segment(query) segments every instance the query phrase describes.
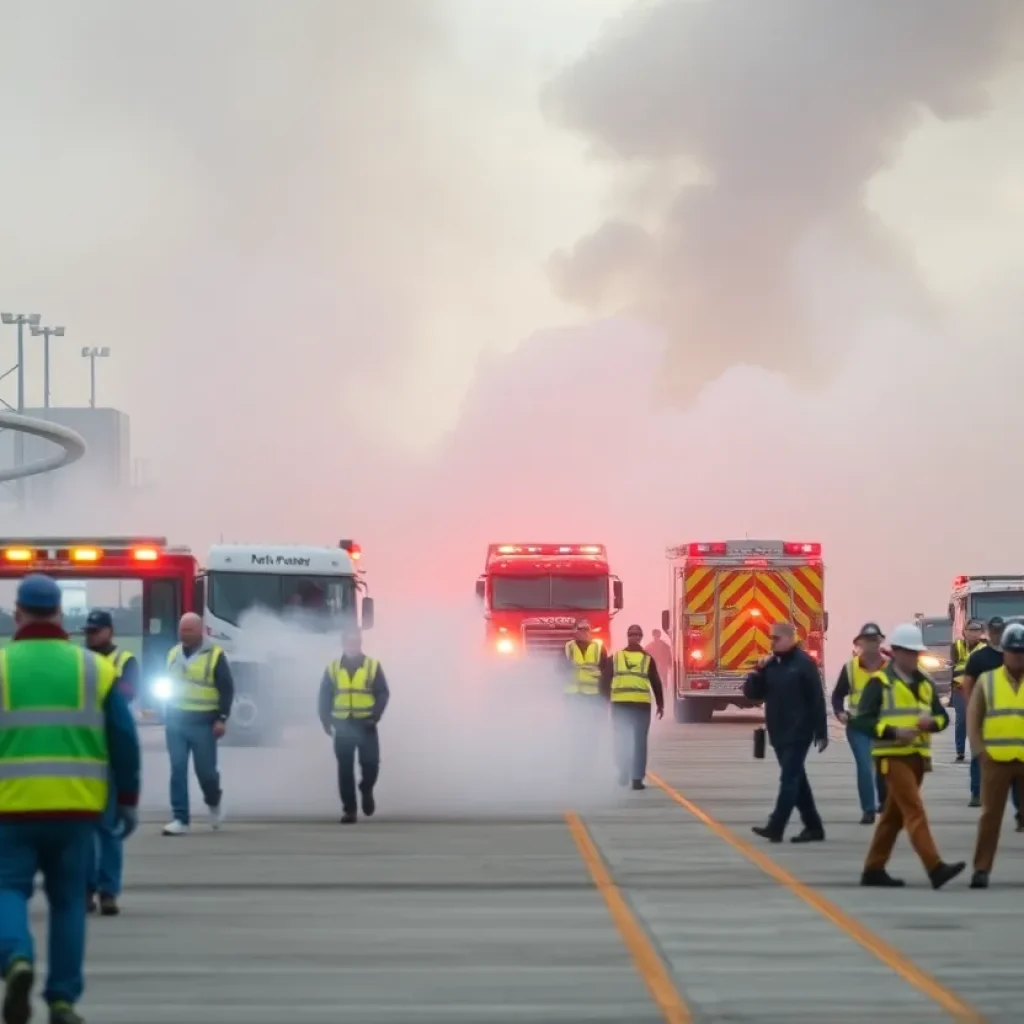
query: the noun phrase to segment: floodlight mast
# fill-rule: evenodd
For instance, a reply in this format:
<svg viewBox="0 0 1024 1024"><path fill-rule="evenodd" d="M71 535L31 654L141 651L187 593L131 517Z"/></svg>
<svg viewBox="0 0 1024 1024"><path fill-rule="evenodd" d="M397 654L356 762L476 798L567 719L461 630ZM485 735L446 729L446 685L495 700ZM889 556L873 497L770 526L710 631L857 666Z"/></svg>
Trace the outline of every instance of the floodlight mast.
<svg viewBox="0 0 1024 1024"><path fill-rule="evenodd" d="M90 359L90 408L96 408L96 359L109 357L111 351L109 347L87 347L81 348L81 357Z"/></svg>
<svg viewBox="0 0 1024 1024"><path fill-rule="evenodd" d="M23 414L25 406L24 383L24 327L36 328L40 324L41 315L37 313L0 313L0 321L5 325L17 326L17 362L15 368L17 372L17 414ZM15 435L15 472L19 471L24 464L24 434L18 431ZM21 477L18 477L18 504L23 506L25 493Z"/></svg>
<svg viewBox="0 0 1024 1024"><path fill-rule="evenodd" d="M44 340L44 409L49 409L50 405L50 337L63 337L66 329L62 326L52 327L44 327L32 326L31 332L34 337L42 336Z"/></svg>

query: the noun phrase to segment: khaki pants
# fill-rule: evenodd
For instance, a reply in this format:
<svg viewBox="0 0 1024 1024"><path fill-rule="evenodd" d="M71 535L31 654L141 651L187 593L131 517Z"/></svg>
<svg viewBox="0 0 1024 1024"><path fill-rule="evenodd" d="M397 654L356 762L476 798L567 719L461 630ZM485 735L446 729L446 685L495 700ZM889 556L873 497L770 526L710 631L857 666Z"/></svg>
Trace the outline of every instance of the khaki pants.
<svg viewBox="0 0 1024 1024"><path fill-rule="evenodd" d="M887 797L867 855L864 871L877 871L886 868L900 831L905 829L912 847L927 871L931 872L942 862L931 833L921 795L921 787L925 771L931 768L920 754L882 758L879 762L879 769L886 781Z"/></svg>
<svg viewBox="0 0 1024 1024"><path fill-rule="evenodd" d="M1024 761L1001 762L985 757L982 766L981 788L982 806L974 858L974 870L990 872L994 862L1007 802L1011 787L1016 787L1018 798L1024 795Z"/></svg>

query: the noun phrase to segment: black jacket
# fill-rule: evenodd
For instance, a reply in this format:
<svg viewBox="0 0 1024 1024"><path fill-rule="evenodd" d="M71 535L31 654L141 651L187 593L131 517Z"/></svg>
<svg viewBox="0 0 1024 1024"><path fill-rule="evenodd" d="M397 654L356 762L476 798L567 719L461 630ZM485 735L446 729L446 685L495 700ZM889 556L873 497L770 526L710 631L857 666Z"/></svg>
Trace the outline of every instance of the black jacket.
<svg viewBox="0 0 1024 1024"><path fill-rule="evenodd" d="M827 737L826 708L822 678L816 663L803 649L796 647L786 653L773 655L767 664L749 674L744 685L744 695L750 700L764 702L766 728L769 741L776 748L797 744L808 744Z"/></svg>

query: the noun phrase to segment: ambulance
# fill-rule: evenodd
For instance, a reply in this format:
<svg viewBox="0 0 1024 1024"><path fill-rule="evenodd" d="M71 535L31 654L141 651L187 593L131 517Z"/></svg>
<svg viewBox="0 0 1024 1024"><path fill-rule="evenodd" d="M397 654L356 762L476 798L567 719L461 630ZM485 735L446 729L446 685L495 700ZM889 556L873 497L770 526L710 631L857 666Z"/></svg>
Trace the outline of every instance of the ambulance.
<svg viewBox="0 0 1024 1024"><path fill-rule="evenodd" d="M824 570L820 543L773 540L734 540L730 541L689 543L669 548L666 554L671 564L671 607L662 612L662 626L671 643L673 658L674 717L677 722L709 722L715 712L731 706L746 708L755 706L743 696L743 682L762 657L771 653L770 628L773 622L793 622L802 646L823 671L828 614L824 609Z"/></svg>

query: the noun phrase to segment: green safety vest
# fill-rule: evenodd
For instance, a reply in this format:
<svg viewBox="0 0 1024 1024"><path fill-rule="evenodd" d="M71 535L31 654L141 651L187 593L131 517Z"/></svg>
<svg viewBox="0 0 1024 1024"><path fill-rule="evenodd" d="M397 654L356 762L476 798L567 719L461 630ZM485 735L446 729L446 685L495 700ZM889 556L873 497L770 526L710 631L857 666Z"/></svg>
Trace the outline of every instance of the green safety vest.
<svg viewBox="0 0 1024 1024"><path fill-rule="evenodd" d="M884 674L885 663L877 670L869 671L861 665L859 656L855 656L847 663L846 668L849 690L847 701L849 710L855 711L858 707L863 690L871 678Z"/></svg>
<svg viewBox="0 0 1024 1024"><path fill-rule="evenodd" d="M168 654L167 667L174 685L173 692L168 704L173 710L188 712L217 713L220 705L220 694L214 683L216 665L224 651L216 645L202 647L190 656L186 656L182 645L178 644Z"/></svg>
<svg viewBox="0 0 1024 1024"><path fill-rule="evenodd" d="M649 679L651 656L645 653L621 650L614 655L611 685L611 702L616 703L651 703L651 693Z"/></svg>
<svg viewBox="0 0 1024 1024"><path fill-rule="evenodd" d="M64 639L14 641L0 652L0 808L5 812L101 812L107 807L109 762L103 705L117 678L111 662Z"/></svg>
<svg viewBox="0 0 1024 1024"><path fill-rule="evenodd" d="M964 673L969 656L984 646L987 646L987 642L983 640L978 641L973 647L969 648L966 640L962 639L955 641L954 646L956 654L956 660L953 668L952 675L953 682L958 685Z"/></svg>
<svg viewBox="0 0 1024 1024"><path fill-rule="evenodd" d="M573 667L573 678L565 687L565 692L569 694L598 695L600 678L600 660L603 648L600 640L591 640L584 651L574 639L566 642L565 651L566 657Z"/></svg>
<svg viewBox="0 0 1024 1024"><path fill-rule="evenodd" d="M332 715L333 719L365 719L373 713L376 702L372 687L373 682L377 674L378 664L376 660L364 656L361 665L351 674L337 659L329 664L328 672L334 684L334 695Z"/></svg>
<svg viewBox="0 0 1024 1024"><path fill-rule="evenodd" d="M986 708L982 731L982 739L987 755L996 762L1024 761L1024 686L1015 689L1005 665L983 674L980 680L985 698Z"/></svg>
<svg viewBox="0 0 1024 1024"><path fill-rule="evenodd" d="M927 677L918 684L918 693L916 697L911 689L895 671L890 665L881 673L883 698L872 752L875 757L907 756L916 754L931 760L931 733L919 732L909 745L881 737L886 726L898 728L915 728L918 719L924 715L931 715L934 689Z"/></svg>

